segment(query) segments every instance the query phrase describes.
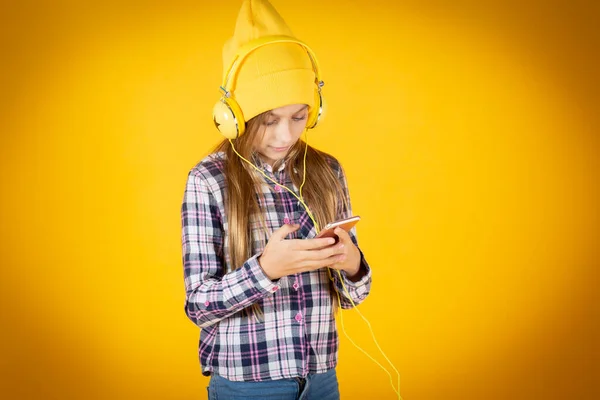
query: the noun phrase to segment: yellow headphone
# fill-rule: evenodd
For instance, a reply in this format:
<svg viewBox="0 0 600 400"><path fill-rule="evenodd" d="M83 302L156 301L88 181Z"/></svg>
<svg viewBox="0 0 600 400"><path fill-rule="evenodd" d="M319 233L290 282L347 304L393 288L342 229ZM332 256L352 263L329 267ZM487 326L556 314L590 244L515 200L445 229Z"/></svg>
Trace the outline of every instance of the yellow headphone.
<svg viewBox="0 0 600 400"><path fill-rule="evenodd" d="M315 77L315 105L309 111L306 128L311 129L315 128L323 118L324 112L324 100L321 93L321 89L324 83L320 78L319 68L315 54L309 46L303 42L293 37L282 35L274 35L260 38L252 41L240 47L225 75L224 81L220 89L223 95L213 108L213 120L217 128L222 135L229 139L235 139L245 133L245 120L241 109L234 97L232 91L232 86L239 68L245 58L254 51L266 45L277 43L297 43L305 49L311 61Z"/></svg>

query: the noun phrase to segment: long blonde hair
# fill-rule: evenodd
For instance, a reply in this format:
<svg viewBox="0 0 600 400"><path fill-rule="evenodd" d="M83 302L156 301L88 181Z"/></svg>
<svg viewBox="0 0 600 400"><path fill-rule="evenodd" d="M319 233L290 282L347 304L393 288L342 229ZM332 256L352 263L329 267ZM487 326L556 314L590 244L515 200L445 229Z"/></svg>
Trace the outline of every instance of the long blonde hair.
<svg viewBox="0 0 600 400"><path fill-rule="evenodd" d="M264 178L236 154L227 138L217 146L215 151L225 153L226 202L225 207L228 223L227 239L228 243L228 254L232 268L237 269L254 254L251 226L251 221L261 221L265 228L264 216L260 209L258 200L261 195L260 185ZM307 177L302 191L304 201L308 206L319 226L323 227L328 223L336 220L346 210L347 202L346 196L336 171L334 171L328 161L329 155L308 145L306 149L306 169ZM269 112L265 112L247 121L245 134L234 140L235 151L248 160L253 158L253 145L258 135L264 134L264 124ZM295 187L300 187L303 179L303 169L305 142L298 140L293 146L285 160L285 171L290 177ZM263 313L258 304L254 304L253 309L259 316Z"/></svg>

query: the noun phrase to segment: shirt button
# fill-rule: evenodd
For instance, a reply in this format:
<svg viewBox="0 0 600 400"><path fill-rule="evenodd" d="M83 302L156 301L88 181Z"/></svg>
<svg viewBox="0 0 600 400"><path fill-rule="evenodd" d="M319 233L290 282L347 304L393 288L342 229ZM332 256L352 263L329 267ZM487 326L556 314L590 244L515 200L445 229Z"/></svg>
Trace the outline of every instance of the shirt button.
<svg viewBox="0 0 600 400"><path fill-rule="evenodd" d="M275 184L274 189L276 192L280 192L281 191L281 187L278 185L276 185Z"/></svg>
<svg viewBox="0 0 600 400"><path fill-rule="evenodd" d="M302 320L302 314L299 312L298 312L295 317L295 319L297 322L301 322Z"/></svg>
<svg viewBox="0 0 600 400"><path fill-rule="evenodd" d="M287 217L285 217L283 221L284 221L284 224L290 224L291 220Z"/></svg>
<svg viewBox="0 0 600 400"><path fill-rule="evenodd" d="M272 289L273 292L276 292L279 288L279 286L274 286Z"/></svg>
<svg viewBox="0 0 600 400"><path fill-rule="evenodd" d="M209 301L205 301L204 306L208 307L210 304L210 302Z"/></svg>
<svg viewBox="0 0 600 400"><path fill-rule="evenodd" d="M293 288L296 290L298 290L299 286L298 282L296 282L293 284Z"/></svg>

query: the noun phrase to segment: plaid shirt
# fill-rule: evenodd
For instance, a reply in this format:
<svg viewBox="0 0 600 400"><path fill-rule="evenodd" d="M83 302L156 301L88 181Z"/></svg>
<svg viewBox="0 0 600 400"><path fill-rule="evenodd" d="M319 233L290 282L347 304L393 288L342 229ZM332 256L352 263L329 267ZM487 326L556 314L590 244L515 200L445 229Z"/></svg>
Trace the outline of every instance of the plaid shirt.
<svg viewBox="0 0 600 400"><path fill-rule="evenodd" d="M185 313L200 329L199 356L203 374L215 373L232 381L258 381L298 377L304 377L310 373L322 373L337 366L338 338L333 310L332 298L327 268L286 276L272 282L265 274L257 261L265 245L264 231L259 224L252 224L253 254L240 268L234 269L229 263L228 244L225 239L228 227L224 204L226 193L224 171L224 153L216 153L199 162L189 173L182 206L182 238L184 273L186 293ZM313 238L317 232L302 205L286 190L263 178L261 190L265 198L259 204L264 212L267 228L272 232L287 223L298 223L302 227L290 236L294 238ZM369 294L371 282L371 271L361 251L361 267L366 274L357 282L350 281L342 270L345 285L355 304L361 303ZM278 171L273 171L269 164L258 161L256 165L277 182L298 192L282 165ZM335 287L342 301L342 308L352 308L342 287L337 272L332 271ZM330 164L337 173L347 197L348 189L344 172L337 160L330 158ZM264 314L262 322L242 311L255 303L259 304ZM357 245L355 227L349 232L353 242Z"/></svg>

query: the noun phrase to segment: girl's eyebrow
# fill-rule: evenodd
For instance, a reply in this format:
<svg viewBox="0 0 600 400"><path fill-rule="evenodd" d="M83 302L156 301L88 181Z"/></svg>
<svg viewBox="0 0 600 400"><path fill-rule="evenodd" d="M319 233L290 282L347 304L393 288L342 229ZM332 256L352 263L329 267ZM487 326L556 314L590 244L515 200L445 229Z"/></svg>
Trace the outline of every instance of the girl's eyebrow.
<svg viewBox="0 0 600 400"><path fill-rule="evenodd" d="M297 111L292 114L295 115L303 111L308 108L308 105L304 105L302 108ZM276 112L271 111L269 115L278 118L279 118L282 116L275 113Z"/></svg>

